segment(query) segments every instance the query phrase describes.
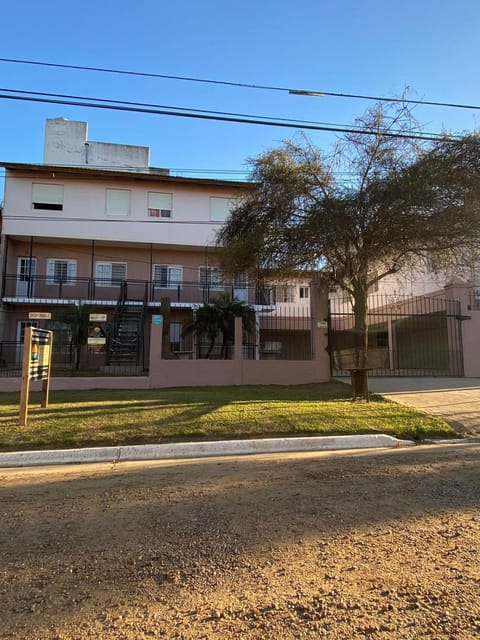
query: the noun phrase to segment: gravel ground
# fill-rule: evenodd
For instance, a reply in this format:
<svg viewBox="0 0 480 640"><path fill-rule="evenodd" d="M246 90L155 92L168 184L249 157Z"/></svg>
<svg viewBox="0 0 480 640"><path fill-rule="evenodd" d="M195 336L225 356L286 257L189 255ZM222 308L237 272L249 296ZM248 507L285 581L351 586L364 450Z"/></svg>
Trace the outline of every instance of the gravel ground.
<svg viewBox="0 0 480 640"><path fill-rule="evenodd" d="M393 640L423 639L471 640L480 636L480 443L377 451L264 456L196 461L60 467L0 471L0 638L12 639L227 639L373 638Z"/></svg>

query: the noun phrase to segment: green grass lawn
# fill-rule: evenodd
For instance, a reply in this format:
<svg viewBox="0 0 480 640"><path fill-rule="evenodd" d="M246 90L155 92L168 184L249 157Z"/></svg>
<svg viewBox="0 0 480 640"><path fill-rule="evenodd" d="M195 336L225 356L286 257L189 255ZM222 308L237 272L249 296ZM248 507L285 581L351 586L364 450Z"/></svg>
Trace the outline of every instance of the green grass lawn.
<svg viewBox="0 0 480 640"><path fill-rule="evenodd" d="M0 393L0 449L60 448L206 439L218 439L288 435L342 435L364 433L382 433L419 441L426 438L451 437L458 434L442 420L385 400L374 394L370 403L350 401L350 386L339 383L328 383L294 386L264 386L177 388L146 390L57 391L50 393L49 409L40 408L40 393L31 393L27 428L18 427L19 393Z"/></svg>

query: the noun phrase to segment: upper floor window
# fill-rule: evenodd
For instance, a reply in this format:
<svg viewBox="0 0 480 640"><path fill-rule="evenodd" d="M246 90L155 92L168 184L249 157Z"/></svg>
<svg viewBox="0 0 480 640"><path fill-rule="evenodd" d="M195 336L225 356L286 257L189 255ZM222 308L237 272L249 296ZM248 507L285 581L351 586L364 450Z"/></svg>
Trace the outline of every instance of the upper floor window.
<svg viewBox="0 0 480 640"><path fill-rule="evenodd" d="M77 261L75 260L47 259L46 268L46 284L48 285L59 284L76 285Z"/></svg>
<svg viewBox="0 0 480 640"><path fill-rule="evenodd" d="M100 287L112 287L121 285L124 280L126 280L126 263L104 262L97 262L95 271L96 285Z"/></svg>
<svg viewBox="0 0 480 640"><path fill-rule="evenodd" d="M428 273L437 273L438 269L438 265L433 257L433 256L430 255L425 258L426 263L426 269Z"/></svg>
<svg viewBox="0 0 480 640"><path fill-rule="evenodd" d="M153 265L153 270L152 277L154 285L160 288L176 288L181 286L183 277L183 269L181 266L165 265L157 265Z"/></svg>
<svg viewBox="0 0 480 640"><path fill-rule="evenodd" d="M151 217L168 219L172 217L172 194L155 192L148 192L148 216Z"/></svg>
<svg viewBox="0 0 480 640"><path fill-rule="evenodd" d="M293 303L295 300L295 287L292 285L275 285L275 299L276 303Z"/></svg>
<svg viewBox="0 0 480 640"><path fill-rule="evenodd" d="M229 216L232 210L236 204L236 200L231 198L219 197L210 197L210 220L216 222L225 222Z"/></svg>
<svg viewBox="0 0 480 640"><path fill-rule="evenodd" d="M113 216L130 216L130 196L131 192L129 190L119 189L114 189L106 188L106 214Z"/></svg>
<svg viewBox="0 0 480 640"><path fill-rule="evenodd" d="M204 288L223 289L223 274L221 270L216 267L211 267L203 266L199 268L199 287Z"/></svg>
<svg viewBox="0 0 480 640"><path fill-rule="evenodd" d="M300 286L299 289L299 295L300 299L308 299L309 297L309 287L307 286Z"/></svg>
<svg viewBox="0 0 480 640"><path fill-rule="evenodd" d="M64 189L63 185L55 184L32 183L32 207L35 209L52 210L56 210L60 211L63 210L63 201Z"/></svg>

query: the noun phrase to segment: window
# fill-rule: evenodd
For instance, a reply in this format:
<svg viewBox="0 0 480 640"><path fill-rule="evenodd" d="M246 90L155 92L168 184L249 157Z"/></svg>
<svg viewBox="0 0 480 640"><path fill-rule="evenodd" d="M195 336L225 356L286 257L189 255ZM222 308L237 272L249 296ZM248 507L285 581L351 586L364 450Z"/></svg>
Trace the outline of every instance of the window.
<svg viewBox="0 0 480 640"><path fill-rule="evenodd" d="M71 286L76 284L77 263L75 260L47 259L46 270L46 285L63 284Z"/></svg>
<svg viewBox="0 0 480 640"><path fill-rule="evenodd" d="M200 288L204 288L223 289L223 274L218 268L214 267L199 267L199 284Z"/></svg>
<svg viewBox="0 0 480 640"><path fill-rule="evenodd" d="M60 321L47 321L47 329L54 332L54 345L55 353L69 354L72 340L72 325L66 322Z"/></svg>
<svg viewBox="0 0 480 640"><path fill-rule="evenodd" d="M148 195L148 216L158 218L172 218L172 194L165 193L149 192Z"/></svg>
<svg viewBox="0 0 480 640"><path fill-rule="evenodd" d="M153 270L152 277L154 286L161 288L176 288L182 285L183 273L183 269L181 266L161 265L153 265Z"/></svg>
<svg viewBox="0 0 480 640"><path fill-rule="evenodd" d="M32 183L32 205L34 209L52 210L56 210L60 211L63 210L63 185L52 184Z"/></svg>
<svg viewBox="0 0 480 640"><path fill-rule="evenodd" d="M230 198L212 197L210 199L210 217L211 221L218 222L225 222L229 216L236 203L235 199Z"/></svg>
<svg viewBox="0 0 480 640"><path fill-rule="evenodd" d="M299 298L302 299L308 299L309 297L309 287L307 286L300 286L299 289Z"/></svg>
<svg viewBox="0 0 480 640"><path fill-rule="evenodd" d="M292 285L275 285L275 299L276 303L293 303L295 300L295 287Z"/></svg>
<svg viewBox="0 0 480 640"><path fill-rule="evenodd" d="M126 278L126 263L96 262L96 286L103 287L119 286Z"/></svg>
<svg viewBox="0 0 480 640"><path fill-rule="evenodd" d="M438 269L438 267L436 263L434 258L431 256L427 256L426 259L426 269L428 273L437 273Z"/></svg>
<svg viewBox="0 0 480 640"><path fill-rule="evenodd" d="M121 216L125 217L130 215L130 190L112 189L106 188L106 214L113 216Z"/></svg>
<svg viewBox="0 0 480 640"><path fill-rule="evenodd" d="M181 323L172 322L170 325L170 346L171 350L175 352L182 351L183 343L182 334L183 324Z"/></svg>

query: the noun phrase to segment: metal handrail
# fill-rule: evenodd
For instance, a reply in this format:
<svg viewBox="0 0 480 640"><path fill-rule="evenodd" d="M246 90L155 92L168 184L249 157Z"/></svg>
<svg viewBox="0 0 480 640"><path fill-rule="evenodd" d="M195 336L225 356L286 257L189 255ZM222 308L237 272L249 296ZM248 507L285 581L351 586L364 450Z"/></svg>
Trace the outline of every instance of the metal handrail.
<svg viewBox="0 0 480 640"><path fill-rule="evenodd" d="M141 301L145 304L149 302L158 302L167 292L171 294L172 300L179 302L185 301L197 303L208 302L221 293L228 293L233 297L236 292L246 291L246 300L251 304L274 304L270 288L256 285L249 285L242 287L237 287L233 281L226 281L220 285L214 285L196 280L182 280L169 285L160 285L156 280L134 279L129 278L120 282L113 282L108 279L77 276L73 278L55 282L51 282L51 277L44 274L37 274L31 277L25 276L21 277L17 274L5 273L3 278L2 297L41 298L45 299L118 300L121 294L120 287L127 287L125 294L129 299ZM18 283L25 283L26 289L24 293L18 294ZM139 291L138 295L134 295L136 287Z"/></svg>

